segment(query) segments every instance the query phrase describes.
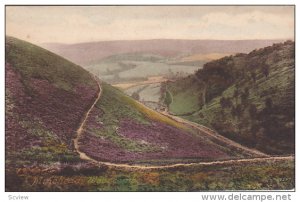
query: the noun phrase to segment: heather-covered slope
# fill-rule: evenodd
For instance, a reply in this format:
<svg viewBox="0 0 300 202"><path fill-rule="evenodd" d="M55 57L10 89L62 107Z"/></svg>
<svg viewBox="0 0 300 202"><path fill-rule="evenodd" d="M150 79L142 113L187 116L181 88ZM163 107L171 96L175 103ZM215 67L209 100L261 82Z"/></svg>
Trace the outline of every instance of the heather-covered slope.
<svg viewBox="0 0 300 202"><path fill-rule="evenodd" d="M239 54L210 62L204 65L204 68L196 72L196 74L175 82L167 84L164 89L166 90L165 102L169 107L169 112L178 115L195 122L200 123L215 129L221 134L243 144L271 154L287 154L294 153L294 127L295 122L294 118L295 108L295 81L294 42L289 41L284 43L276 44L272 46L253 51L248 54Z"/></svg>
<svg viewBox="0 0 300 202"><path fill-rule="evenodd" d="M253 154L244 153L235 148L220 143L212 140L197 130L191 128L186 125L171 119L146 107L127 96L119 90L114 88L107 84L101 82L102 92L99 101L91 112L86 124L83 135L79 138L79 150L96 160L106 162L119 163L138 164L143 163L155 165L189 162L209 161L247 157Z"/></svg>
<svg viewBox="0 0 300 202"><path fill-rule="evenodd" d="M88 72L80 67L46 50L29 43L10 37L6 37L6 52L5 67L6 73L5 94L6 108L5 125L6 129L5 133L6 143L6 168L9 172L15 167L22 167L26 165L39 164L47 164L55 162L72 162L79 161L78 154L74 152L72 140L83 115L90 106L99 90L96 83Z"/></svg>

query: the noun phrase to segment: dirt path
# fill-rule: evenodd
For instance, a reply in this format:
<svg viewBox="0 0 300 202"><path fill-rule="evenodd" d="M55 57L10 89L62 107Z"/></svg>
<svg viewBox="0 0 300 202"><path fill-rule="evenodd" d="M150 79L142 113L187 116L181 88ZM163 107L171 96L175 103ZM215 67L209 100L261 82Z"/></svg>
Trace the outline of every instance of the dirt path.
<svg viewBox="0 0 300 202"><path fill-rule="evenodd" d="M235 165L243 163L255 163L269 161L276 161L293 160L295 156L274 156L272 157L267 157L255 158L243 159L223 160L214 161L210 162L187 163L180 163L168 165L155 166L151 166L131 164L114 163L106 162L100 162L94 159L91 159L93 162L99 165L104 165L117 168L132 169L144 170L149 169L160 169L169 168L182 167L186 167L202 165L226 165L235 164Z"/></svg>
<svg viewBox="0 0 300 202"><path fill-rule="evenodd" d="M294 160L294 156L290 155L291 156L269 156L263 153L256 150L245 147L218 134L208 128L180 118L179 117L175 117L166 113L161 113L178 122L189 125L200 130L207 134L212 136L229 144L257 155L261 157L243 159L223 160L213 161L209 162L187 163L180 163L168 165L156 166L136 165L117 163L104 162L98 161L90 157L83 152L79 148L79 139L82 134L84 126L89 115L91 111L99 100L102 92L101 85L95 75L94 78L98 85L99 89L97 97L89 109L86 113L76 133L76 137L74 140L74 146L79 155L81 159L90 161L98 165L106 165L112 167L130 169L154 169L171 168L183 166L208 165L220 165L244 163L252 163L268 161Z"/></svg>
<svg viewBox="0 0 300 202"><path fill-rule="evenodd" d="M74 145L75 149L80 156L81 159L85 160L94 161L92 162L97 162L97 161L91 158L84 153L79 150L79 139L82 134L83 130L83 128L89 115L91 111L99 100L102 92L102 89L100 84L98 80L95 75L93 75L94 79L97 83L99 90L97 97L89 109L85 114L79 127L76 132L76 138L74 140Z"/></svg>
<svg viewBox="0 0 300 202"><path fill-rule="evenodd" d="M165 111L162 114L180 123L186 124L203 132L207 135L211 136L212 137L225 143L240 149L257 156L262 157L268 157L270 156L266 154L255 149L252 149L242 145L219 134L209 128L206 127L201 125L176 116L171 115Z"/></svg>
<svg viewBox="0 0 300 202"><path fill-rule="evenodd" d="M202 125L195 123L179 117L177 116L171 115L166 111L160 112L156 111L149 107L143 104L142 102L138 101L136 102L138 102L143 105L144 105L144 107L150 110L161 114L179 123L181 123L197 129L198 130L202 131L204 134L209 136L234 147L240 149L258 157L268 157L271 155L268 155L255 149L252 149L242 145L219 134L211 129Z"/></svg>

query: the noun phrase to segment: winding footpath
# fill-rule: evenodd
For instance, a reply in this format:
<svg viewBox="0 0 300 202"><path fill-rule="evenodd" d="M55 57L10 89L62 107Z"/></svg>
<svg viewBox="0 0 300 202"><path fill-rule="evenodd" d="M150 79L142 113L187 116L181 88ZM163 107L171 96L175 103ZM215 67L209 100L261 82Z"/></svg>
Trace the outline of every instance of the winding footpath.
<svg viewBox="0 0 300 202"><path fill-rule="evenodd" d="M295 155L281 156L270 156L261 152L257 150L248 148L218 134L214 131L206 127L184 119L171 115L166 112L162 113L161 114L170 118L180 123L185 124L198 130L202 132L206 135L210 136L219 140L225 143L240 149L257 156L259 156L254 158L237 159L227 160L221 160L208 162L188 163L179 163L167 165L155 166L151 166L131 164L127 164L106 162L99 161L90 157L84 152L80 151L79 144L79 140L83 132L83 129L91 111L99 100L102 92L102 89L99 81L95 75L93 75L94 79L97 83L99 91L95 100L89 109L85 114L79 127L76 132L76 137L74 140L74 145L75 149L79 155L82 160L87 160L99 165L104 165L117 168L132 169L158 169L180 167L184 167L200 165L224 165L244 163L255 163L268 161L272 161L293 160ZM145 107L153 111L154 110L146 106ZM158 113L160 112L154 111Z"/></svg>
<svg viewBox="0 0 300 202"><path fill-rule="evenodd" d="M97 83L99 90L99 91L95 100L89 109L85 114L83 118L79 127L76 132L76 138L74 140L74 145L75 149L80 156L80 158L84 160L88 160L93 162L97 161L88 156L83 152L80 151L79 146L79 140L82 134L83 130L83 128L87 120L90 113L95 106L98 101L99 101L102 91L101 85L100 84L98 80L95 75L92 75Z"/></svg>
<svg viewBox="0 0 300 202"><path fill-rule="evenodd" d="M270 157L270 156L266 154L255 149L249 148L240 144L221 135L209 128L199 124L181 118L177 116L171 115L166 112L163 112L164 115L180 123L182 123L191 126L191 127L203 132L204 134L212 137L213 138L223 142L234 147L245 151L248 153L261 157Z"/></svg>

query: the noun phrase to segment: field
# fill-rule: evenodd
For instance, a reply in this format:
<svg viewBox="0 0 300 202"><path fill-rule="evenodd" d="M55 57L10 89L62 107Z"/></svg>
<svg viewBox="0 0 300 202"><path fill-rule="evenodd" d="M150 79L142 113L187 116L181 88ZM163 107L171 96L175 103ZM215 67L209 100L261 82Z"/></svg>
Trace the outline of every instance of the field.
<svg viewBox="0 0 300 202"><path fill-rule="evenodd" d="M199 110L200 109L199 102L199 94L198 92L201 87L201 83L200 85L195 85L195 80L192 75L188 77L183 79L182 78L180 85L177 85L175 81L174 85L173 83L168 83L167 85L167 89L166 89L170 95L172 99L172 102L168 106L170 113L177 115L181 115L190 114Z"/></svg>
<svg viewBox="0 0 300 202"><path fill-rule="evenodd" d="M201 67L198 67L186 65L173 65L168 63L168 59L160 56L150 55L152 56L141 54L137 56L133 57L133 55L123 54L125 55L115 55L99 61L97 63L86 66L86 70L87 69L98 76L98 77L107 82L113 84L130 82L141 81L147 80L148 77L161 76L173 76L180 73L185 75L193 73Z"/></svg>
<svg viewBox="0 0 300 202"><path fill-rule="evenodd" d="M141 101L145 101L156 102L158 103L160 98L160 92L161 84L159 83L157 84L152 84L148 85L144 88L143 89L139 94L140 98Z"/></svg>

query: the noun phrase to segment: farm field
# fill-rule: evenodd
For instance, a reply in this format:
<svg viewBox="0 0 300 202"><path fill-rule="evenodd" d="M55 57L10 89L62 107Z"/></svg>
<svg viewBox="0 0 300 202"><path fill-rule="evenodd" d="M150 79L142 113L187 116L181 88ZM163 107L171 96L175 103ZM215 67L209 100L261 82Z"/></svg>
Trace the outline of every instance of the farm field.
<svg viewBox="0 0 300 202"><path fill-rule="evenodd" d="M158 103L160 99L161 95L160 92L161 84L159 83L153 83L155 84L141 85L140 85L132 87L129 88L124 91L127 95L131 95L136 92L137 93L139 94L139 100L144 103L144 101L147 102L153 102Z"/></svg>
<svg viewBox="0 0 300 202"><path fill-rule="evenodd" d="M179 73L185 75L194 73L198 69L202 66L176 65L168 64L166 60L157 62L149 61L143 61L125 60L123 57L122 60L110 61L106 61L100 62L94 65L86 66L86 69L97 75L98 77L107 82L115 84L118 83L141 81L147 80L148 77L163 76L171 76L175 75Z"/></svg>

